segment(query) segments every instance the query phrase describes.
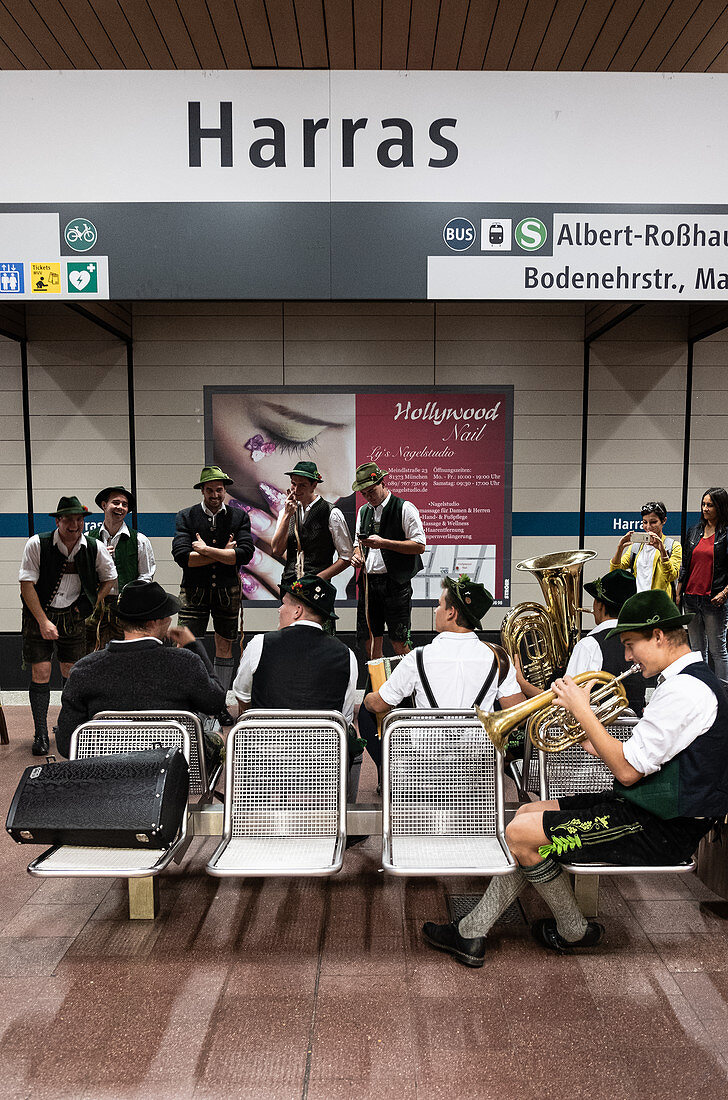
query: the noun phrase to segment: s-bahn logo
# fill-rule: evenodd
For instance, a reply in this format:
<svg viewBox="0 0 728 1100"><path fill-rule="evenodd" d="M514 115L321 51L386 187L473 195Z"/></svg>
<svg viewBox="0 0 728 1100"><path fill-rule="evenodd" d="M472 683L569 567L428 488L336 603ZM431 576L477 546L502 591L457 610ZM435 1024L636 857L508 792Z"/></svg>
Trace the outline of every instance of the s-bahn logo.
<svg viewBox="0 0 728 1100"><path fill-rule="evenodd" d="M476 238L476 230L472 222L462 217L457 217L450 220L443 229L443 239L446 245L452 250L462 252L471 247Z"/></svg>
<svg viewBox="0 0 728 1100"><path fill-rule="evenodd" d="M539 218L529 217L520 221L516 227L515 234L516 242L521 249L531 252L539 250L546 242L548 235L546 226Z"/></svg>
<svg viewBox="0 0 728 1100"><path fill-rule="evenodd" d="M81 218L73 220L66 225L64 232L64 238L67 245L76 252L86 252L93 248L97 240L97 231L95 226L90 222Z"/></svg>

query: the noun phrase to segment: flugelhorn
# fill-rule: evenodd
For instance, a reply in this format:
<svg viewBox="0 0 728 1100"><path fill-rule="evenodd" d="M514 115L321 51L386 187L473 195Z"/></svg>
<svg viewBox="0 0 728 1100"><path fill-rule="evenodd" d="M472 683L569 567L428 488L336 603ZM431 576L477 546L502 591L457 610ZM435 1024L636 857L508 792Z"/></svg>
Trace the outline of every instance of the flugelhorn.
<svg viewBox="0 0 728 1100"><path fill-rule="evenodd" d="M555 691L548 690L521 703L500 712L489 714L476 707L477 714L489 738L499 752L503 753L510 734L525 721L528 735L535 747L547 752L560 751L585 739L587 734L570 713L554 703ZM580 685L596 679L602 685L590 694L590 704L595 715L602 724L607 724L616 720L629 706L625 691L621 681L639 671L639 665L635 664L617 677L605 671L591 671L578 674L573 680Z"/></svg>
<svg viewBox="0 0 728 1100"><path fill-rule="evenodd" d="M545 599L545 606L532 602L519 603L505 617L501 625L501 640L512 661L519 656L524 677L535 686L545 688L566 664L569 655L580 635L580 614L582 609L579 605L581 574L585 562L596 556L596 550L575 550L542 555L521 561L515 566L518 570L531 572L539 582Z"/></svg>

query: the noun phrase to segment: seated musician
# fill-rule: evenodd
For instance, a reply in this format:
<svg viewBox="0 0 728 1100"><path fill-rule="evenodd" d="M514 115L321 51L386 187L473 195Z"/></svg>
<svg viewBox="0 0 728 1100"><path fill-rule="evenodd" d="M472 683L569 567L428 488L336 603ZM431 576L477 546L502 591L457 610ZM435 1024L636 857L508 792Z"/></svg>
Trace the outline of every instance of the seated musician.
<svg viewBox="0 0 728 1100"><path fill-rule="evenodd" d="M569 676L554 681L555 702L569 710L588 736L582 747L602 759L615 777L614 790L522 805L506 829L506 841L520 868L512 875L494 878L474 910L458 922L423 925L423 935L428 942L469 967L482 967L490 929L527 883L531 883L551 908L554 918L538 920L531 930L538 943L559 954L600 943L605 930L601 924L585 920L560 862L630 865L669 865L689 860L713 822L728 812L728 694L699 654L691 652L685 626L688 620L663 590L646 590L625 601L613 632L621 637L627 659L638 664L644 677L659 675L658 685L629 741L623 743L610 736L589 707L589 684L579 688Z"/></svg>
<svg viewBox="0 0 728 1100"><path fill-rule="evenodd" d="M322 627L326 621L337 618L334 609L336 589L329 581L314 575L281 584L282 602L279 611L279 629L254 636L245 648L233 686L242 713L248 707L268 709L338 710L349 724L353 721L358 666L354 653L340 640L325 633Z"/></svg>
<svg viewBox="0 0 728 1100"><path fill-rule="evenodd" d="M624 648L619 638L609 634L617 624L617 617L625 601L637 593L636 584L633 574L623 570L615 570L584 585L584 590L593 597L593 614L596 624L595 628L575 645L570 655L565 674L574 677L584 672L605 670L614 676L626 671L630 664L624 656ZM632 711L639 716L643 713L645 696L645 683L642 678L632 677L624 681L624 686ZM533 697L543 690L526 681L517 662L516 670L519 686L526 697Z"/></svg>
<svg viewBox="0 0 728 1100"><path fill-rule="evenodd" d="M514 669L503 650L482 643L475 632L481 628L481 619L492 606L493 598L484 586L463 575L458 579L444 578L435 617L436 638L429 644L406 655L379 690L366 695L359 713L359 730L379 769L381 765L381 743L377 735L375 715L386 713L408 696L413 695L416 708L468 709L477 704L483 710L492 712L496 698L503 709L524 701L524 696L519 692Z"/></svg>
<svg viewBox="0 0 728 1100"><path fill-rule="evenodd" d="M125 585L119 596L116 613L125 638L110 641L105 648L88 654L74 665L63 692L56 739L60 755L68 756L72 734L77 726L104 710L185 710L209 715L218 713L225 703L225 691L216 676L202 643L184 626L171 627L172 616L179 611L179 600L165 591L157 582L136 580ZM221 759L222 739L216 734L205 734L205 753L210 766ZM172 641L175 647L164 646L164 639Z"/></svg>

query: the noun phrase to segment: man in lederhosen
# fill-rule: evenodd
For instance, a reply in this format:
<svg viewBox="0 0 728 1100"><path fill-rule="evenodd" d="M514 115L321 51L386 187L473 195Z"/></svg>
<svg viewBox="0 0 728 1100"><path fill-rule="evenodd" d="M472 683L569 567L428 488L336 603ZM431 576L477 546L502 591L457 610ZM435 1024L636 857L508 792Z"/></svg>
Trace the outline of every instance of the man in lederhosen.
<svg viewBox="0 0 728 1100"><path fill-rule="evenodd" d="M397 497L382 483L388 472L381 470L374 461L358 466L352 489L361 493L366 502L357 514L356 533L357 548L352 559L354 567L363 567L360 577L357 618L357 640L366 650L369 660L381 657L385 625L395 654L407 654L410 649L410 632L412 579L422 568L421 555L426 547L425 535L417 508L410 502Z"/></svg>
<svg viewBox="0 0 728 1100"><path fill-rule="evenodd" d="M226 692L231 686L233 669L232 644L237 635L240 604L239 568L249 562L254 551L249 518L245 510L227 507L225 500L226 487L232 484L232 479L217 466L205 466L195 487L202 492L202 502L178 512L171 554L183 572L180 594L179 625L188 627L196 637L204 637L211 615L215 636L214 671ZM224 707L218 718L222 725L231 725L234 719Z"/></svg>
<svg viewBox="0 0 728 1100"><path fill-rule="evenodd" d="M87 623L87 650L101 649L111 640L121 640L125 635L117 621L116 607L120 590L134 579L146 582L153 580L156 565L151 542L144 534L127 525L125 518L130 511L136 508L135 499L131 492L122 486L116 485L101 490L95 498L95 504L104 512L104 521L101 527L89 533L88 538L100 541L112 556L117 570L118 578L103 602L103 606L99 604Z"/></svg>
<svg viewBox="0 0 728 1100"><path fill-rule="evenodd" d="M84 518L89 513L76 496L62 496L55 513L50 513L56 520L56 531L32 536L25 545L19 575L22 603L22 645L23 667L31 666L29 697L34 723L33 755L45 755L49 750L47 721L50 693L51 662L55 647L64 684L74 663L85 654L85 620L96 605L101 602L113 586L117 573L113 560L104 546L84 536Z"/></svg>
<svg viewBox="0 0 728 1100"><path fill-rule="evenodd" d="M281 584L289 584L305 575L314 575L330 580L349 567L353 553L352 539L343 514L340 509L322 498L317 491L322 479L315 462L304 460L297 463L292 471L286 472L292 481L284 507L279 516L277 526L271 542L273 553L286 559Z"/></svg>

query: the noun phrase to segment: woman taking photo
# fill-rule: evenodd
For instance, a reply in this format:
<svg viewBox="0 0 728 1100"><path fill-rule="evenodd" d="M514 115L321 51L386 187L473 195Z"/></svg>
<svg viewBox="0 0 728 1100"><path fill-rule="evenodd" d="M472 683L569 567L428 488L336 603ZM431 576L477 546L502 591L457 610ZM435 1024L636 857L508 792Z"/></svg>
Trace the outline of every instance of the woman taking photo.
<svg viewBox="0 0 728 1100"><path fill-rule="evenodd" d="M635 576L637 592L653 589L666 590L671 596L680 571L682 550L679 541L662 534L667 515L665 504L661 501L649 501L641 507L642 534L638 535L629 532L621 538L610 562L610 571L623 570L631 573Z"/></svg>
<svg viewBox="0 0 728 1100"><path fill-rule="evenodd" d="M693 613L693 618L688 625L691 648L701 653L706 661L710 652L716 675L728 685L728 653L726 649L726 628L728 621L728 494L724 488L710 488L703 495L701 502L701 520L688 530L682 565L678 582L677 601L682 597L685 611Z"/></svg>

